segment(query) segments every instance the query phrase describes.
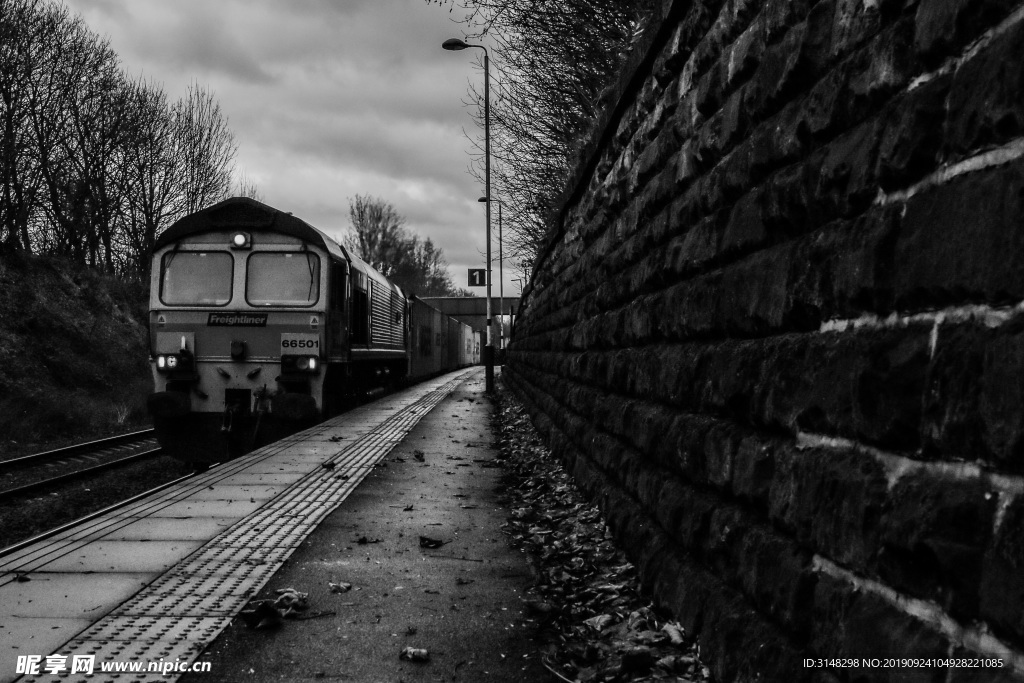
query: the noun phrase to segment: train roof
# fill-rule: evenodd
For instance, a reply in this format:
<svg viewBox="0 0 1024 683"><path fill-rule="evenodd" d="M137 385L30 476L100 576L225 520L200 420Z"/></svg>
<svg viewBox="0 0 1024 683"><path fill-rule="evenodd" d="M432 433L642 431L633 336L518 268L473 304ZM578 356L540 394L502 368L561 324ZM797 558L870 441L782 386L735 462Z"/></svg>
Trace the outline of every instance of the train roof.
<svg viewBox="0 0 1024 683"><path fill-rule="evenodd" d="M227 199L200 211L184 216L159 235L154 246L154 251L183 238L193 235L215 230L267 230L292 236L321 247L340 257L347 257L343 248L327 235L299 218L247 197L236 197Z"/></svg>
<svg viewBox="0 0 1024 683"><path fill-rule="evenodd" d="M333 256L350 262L356 270L366 273L368 277L402 294L400 289L371 266L354 254L350 253L328 235L293 215L247 197L235 197L227 199L207 208L181 218L158 236L153 248L156 251L174 242L189 236L215 230L267 230L296 237L324 249Z"/></svg>

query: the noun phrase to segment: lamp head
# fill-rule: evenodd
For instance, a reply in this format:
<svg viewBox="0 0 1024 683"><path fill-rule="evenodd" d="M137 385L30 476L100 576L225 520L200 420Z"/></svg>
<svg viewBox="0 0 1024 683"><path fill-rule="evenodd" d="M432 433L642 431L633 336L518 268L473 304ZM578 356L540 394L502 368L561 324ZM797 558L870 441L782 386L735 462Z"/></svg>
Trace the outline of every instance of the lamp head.
<svg viewBox="0 0 1024 683"><path fill-rule="evenodd" d="M446 50L455 51L466 49L470 46L460 39L454 38L443 41L442 48Z"/></svg>

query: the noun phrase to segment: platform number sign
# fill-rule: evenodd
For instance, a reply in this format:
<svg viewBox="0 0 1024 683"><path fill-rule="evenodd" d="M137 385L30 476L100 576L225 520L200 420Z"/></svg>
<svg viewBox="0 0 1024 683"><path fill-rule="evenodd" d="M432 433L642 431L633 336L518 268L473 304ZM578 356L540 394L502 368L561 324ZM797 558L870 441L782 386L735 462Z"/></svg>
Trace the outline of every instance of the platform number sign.
<svg viewBox="0 0 1024 683"><path fill-rule="evenodd" d="M469 287L486 286L486 269L469 269Z"/></svg>

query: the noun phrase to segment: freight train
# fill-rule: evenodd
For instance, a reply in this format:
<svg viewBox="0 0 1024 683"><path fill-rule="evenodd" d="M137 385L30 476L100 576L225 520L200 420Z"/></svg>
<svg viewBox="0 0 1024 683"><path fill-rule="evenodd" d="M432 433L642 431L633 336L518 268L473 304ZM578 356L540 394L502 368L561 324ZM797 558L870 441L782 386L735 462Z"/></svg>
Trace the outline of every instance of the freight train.
<svg viewBox="0 0 1024 683"><path fill-rule="evenodd" d="M158 236L153 249L149 320L151 365L155 388L147 402L161 446L172 455L200 467L230 458L332 416L371 392L480 362L480 341L469 326L450 318L404 291L326 234L292 215L248 198L232 198L182 218Z"/></svg>

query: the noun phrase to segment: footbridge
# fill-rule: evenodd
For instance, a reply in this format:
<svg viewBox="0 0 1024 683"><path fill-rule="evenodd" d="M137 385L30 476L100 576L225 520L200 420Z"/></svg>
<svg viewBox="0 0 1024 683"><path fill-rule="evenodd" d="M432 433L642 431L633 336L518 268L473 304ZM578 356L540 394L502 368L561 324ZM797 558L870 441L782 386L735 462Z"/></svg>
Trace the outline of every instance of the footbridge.
<svg viewBox="0 0 1024 683"><path fill-rule="evenodd" d="M486 325L486 297L422 297L421 300L445 314L471 326L476 333L484 333ZM509 327L519 311L520 297L491 297L492 316L496 321L501 315L513 317ZM495 336L499 335L499 327L495 325Z"/></svg>

